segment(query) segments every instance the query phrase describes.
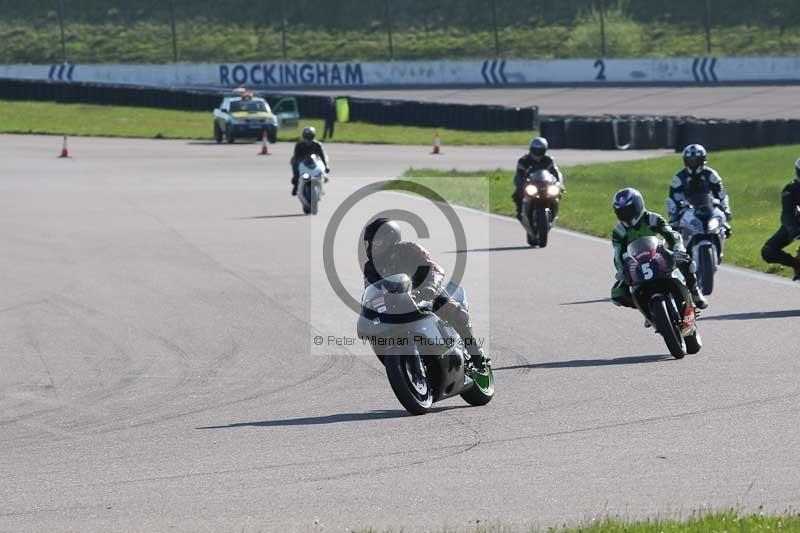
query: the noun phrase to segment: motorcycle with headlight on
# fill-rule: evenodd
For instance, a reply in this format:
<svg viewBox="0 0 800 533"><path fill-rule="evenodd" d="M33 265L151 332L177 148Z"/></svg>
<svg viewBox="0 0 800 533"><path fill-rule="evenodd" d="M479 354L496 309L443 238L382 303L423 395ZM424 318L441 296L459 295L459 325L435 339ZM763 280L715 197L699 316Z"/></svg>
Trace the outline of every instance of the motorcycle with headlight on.
<svg viewBox="0 0 800 533"><path fill-rule="evenodd" d="M318 211L318 203L324 192L323 184L330 181L325 172L326 166L316 154L312 154L299 163L298 168L300 176L300 182L297 195L300 201L304 213L309 214L316 215Z"/></svg>
<svg viewBox="0 0 800 533"><path fill-rule="evenodd" d="M560 201L563 189L559 181L548 170L536 170L529 173L523 185L523 194L521 222L527 233L527 241L530 246L537 246L542 248L547 245L549 232L556 220Z"/></svg>
<svg viewBox="0 0 800 533"><path fill-rule="evenodd" d="M687 250L697 265L697 272L698 284L704 295L709 295L713 292L714 284L714 276L723 257L724 242L727 236L728 230L724 213L719 207L719 202L710 194L696 194L689 197L679 223L681 231Z"/></svg>

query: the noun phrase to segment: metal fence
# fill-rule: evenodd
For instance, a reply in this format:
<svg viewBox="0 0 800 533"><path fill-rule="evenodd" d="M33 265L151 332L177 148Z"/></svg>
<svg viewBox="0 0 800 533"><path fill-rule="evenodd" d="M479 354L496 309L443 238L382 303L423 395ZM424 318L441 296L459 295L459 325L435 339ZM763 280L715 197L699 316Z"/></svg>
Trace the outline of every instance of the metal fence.
<svg viewBox="0 0 800 533"><path fill-rule="evenodd" d="M483 58L639 57L674 55L792 55L800 53L800 3L796 0L334 0L30 0L0 0L0 63L211 62L286 60L398 60Z"/></svg>

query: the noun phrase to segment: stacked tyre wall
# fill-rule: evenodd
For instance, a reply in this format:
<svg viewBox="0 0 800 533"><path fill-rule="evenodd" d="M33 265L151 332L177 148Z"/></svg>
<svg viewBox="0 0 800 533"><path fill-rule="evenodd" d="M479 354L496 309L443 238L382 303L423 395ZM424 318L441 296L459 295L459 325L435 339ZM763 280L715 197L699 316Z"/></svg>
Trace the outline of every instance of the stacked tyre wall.
<svg viewBox="0 0 800 533"><path fill-rule="evenodd" d="M425 126L480 131L494 131L533 130L537 121L537 108L515 108L485 105L473 105L359 98L349 98L350 120L385 125ZM210 111L219 105L223 92L168 89L138 86L95 84L67 82L50 82L10 79L0 79L0 99L13 100L31 100L149 107L180 110ZM329 100L328 96L292 94L297 100L301 116L309 118L324 118ZM277 93L263 93L255 91L273 104L286 94Z"/></svg>
<svg viewBox="0 0 800 533"><path fill-rule="evenodd" d="M665 148L680 151L688 144L699 143L712 150L736 149L800 143L800 120L771 119L767 120L732 120L698 119L693 117L635 116L612 116L606 117L543 117L540 125L542 135L546 137L553 148L605 149L654 149Z"/></svg>

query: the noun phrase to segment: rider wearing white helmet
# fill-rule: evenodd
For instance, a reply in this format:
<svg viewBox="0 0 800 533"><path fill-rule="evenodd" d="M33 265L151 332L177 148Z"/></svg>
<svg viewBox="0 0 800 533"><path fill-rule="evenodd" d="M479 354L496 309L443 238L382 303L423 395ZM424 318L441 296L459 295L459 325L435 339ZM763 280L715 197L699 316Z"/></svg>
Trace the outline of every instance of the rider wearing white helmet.
<svg viewBox="0 0 800 533"><path fill-rule="evenodd" d="M727 193L724 188L720 175L712 168L707 165L708 151L700 144L690 144L683 149L683 156L684 168L674 176L670 186L666 204L670 224L676 227L687 205L687 199L694 194L705 194L710 193L719 203L720 208L725 214L727 221L732 220L732 214Z"/></svg>

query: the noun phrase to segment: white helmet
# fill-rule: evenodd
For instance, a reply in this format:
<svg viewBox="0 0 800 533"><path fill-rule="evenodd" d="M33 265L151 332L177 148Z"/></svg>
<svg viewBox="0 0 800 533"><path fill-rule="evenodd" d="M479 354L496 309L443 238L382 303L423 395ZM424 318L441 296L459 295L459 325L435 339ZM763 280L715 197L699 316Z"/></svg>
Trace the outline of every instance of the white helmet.
<svg viewBox="0 0 800 533"><path fill-rule="evenodd" d="M697 174L703 170L707 161L708 152L701 144L690 144L683 149L683 160L686 168L690 174Z"/></svg>

